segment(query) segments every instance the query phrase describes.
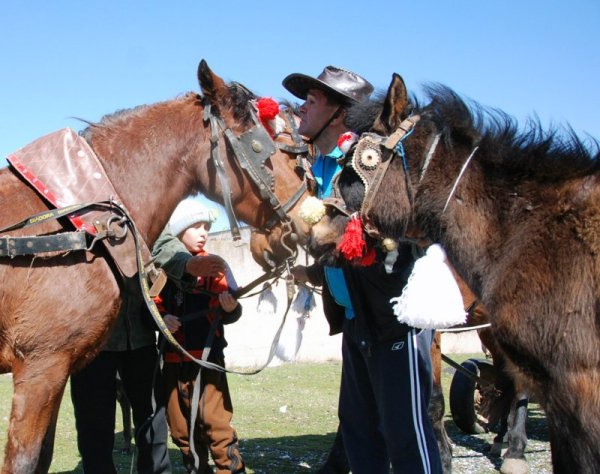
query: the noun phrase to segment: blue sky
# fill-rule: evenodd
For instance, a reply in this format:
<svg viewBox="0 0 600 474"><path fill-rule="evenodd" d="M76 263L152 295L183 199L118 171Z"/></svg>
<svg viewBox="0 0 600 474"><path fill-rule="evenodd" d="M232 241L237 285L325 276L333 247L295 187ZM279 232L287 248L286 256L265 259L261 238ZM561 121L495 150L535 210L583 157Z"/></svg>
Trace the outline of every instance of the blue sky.
<svg viewBox="0 0 600 474"><path fill-rule="evenodd" d="M360 2L334 0L270 1L253 2L238 0L200 1L134 1L3 0L0 9L0 166L6 166L4 156L41 136L63 127L84 128L73 116L93 121L120 109L170 99L190 90L199 91L195 71L200 60L205 58L212 69L226 79L239 81L260 95L292 99L280 82L291 71L317 75L327 63L351 69L367 77L378 89L386 89L393 72L401 73L410 89L418 93L423 82L441 82L479 103L504 110L522 121L537 114L544 125L569 123L577 133L600 138L600 95L598 84L600 73L600 3L596 0L574 0L570 2L551 0L476 0L436 1L374 0Z"/></svg>

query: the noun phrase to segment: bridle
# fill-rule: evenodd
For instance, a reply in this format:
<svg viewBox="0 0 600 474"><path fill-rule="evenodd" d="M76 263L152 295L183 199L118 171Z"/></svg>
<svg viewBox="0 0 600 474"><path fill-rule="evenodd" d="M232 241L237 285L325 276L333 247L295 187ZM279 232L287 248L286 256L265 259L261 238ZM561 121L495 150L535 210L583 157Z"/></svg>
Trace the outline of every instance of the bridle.
<svg viewBox="0 0 600 474"><path fill-rule="evenodd" d="M254 110L250 111L255 125L250 129L237 137L221 118L213 113L211 105L206 103L204 111L204 121L210 124L211 157L223 192L224 205L234 241L240 240L241 236L237 219L234 212L231 200L231 189L220 154L219 140L221 135L226 139L239 165L247 174L258 189L262 200L268 202L273 215L266 224L263 230L269 233L278 222L282 227L281 244L291 255L295 255L297 249L289 247L285 242L287 238L293 242L297 239L293 222L288 213L300 199L307 189L305 179L295 193L283 205L275 193L275 177L264 163L275 153L276 148L289 153L300 155L307 152L308 148L299 135L294 121L288 111L286 115L286 121L290 129L289 134L294 144L292 145L272 139L266 129L258 119Z"/></svg>
<svg viewBox="0 0 600 474"><path fill-rule="evenodd" d="M404 120L392 134L386 137L373 133L364 133L350 153L350 157L346 165L352 168L364 185L364 196L358 214L362 221L365 232L371 237L377 240L382 240L378 229L372 224L369 213L382 182L392 161L396 155L400 156L404 167L406 184L409 196L409 201L413 201L412 190L408 174L408 166L403 146L403 142L413 131L420 119L420 115L413 115ZM352 214L347 208L341 196L339 185L339 173L334 182L332 196L323 200L324 204L335 208L350 218ZM392 152L383 157L379 151L383 147Z"/></svg>
<svg viewBox="0 0 600 474"><path fill-rule="evenodd" d="M402 159L405 181L410 208L414 209L414 191L409 175L409 169L404 146L404 142L413 132L417 124L421 119L421 115L412 115L403 120L394 132L387 137L372 133L364 133L356 144L346 165L352 168L364 185L364 195L358 215L361 219L365 233L378 241L382 241L384 249L395 248L396 243L387 241L372 223L369 213L374 203L384 177L393 159L398 156ZM430 139L418 176L418 182L421 183L428 169L442 135L438 130ZM353 214L347 209L339 191L339 174L334 183L332 197L324 200L324 204L333 207L350 218ZM445 212L465 171L479 147L477 144L471 151L464 163L452 186L442 212ZM422 237L413 238L407 234L410 218L406 224L403 241L412 242L420 241ZM382 147L391 152L384 155L380 153Z"/></svg>

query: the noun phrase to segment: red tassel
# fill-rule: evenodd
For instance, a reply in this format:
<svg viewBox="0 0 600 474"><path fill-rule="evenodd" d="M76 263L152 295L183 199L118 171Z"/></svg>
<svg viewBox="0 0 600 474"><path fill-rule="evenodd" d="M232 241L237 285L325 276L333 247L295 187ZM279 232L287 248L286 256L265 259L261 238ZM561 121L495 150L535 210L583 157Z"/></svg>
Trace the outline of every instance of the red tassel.
<svg viewBox="0 0 600 474"><path fill-rule="evenodd" d="M351 261L362 257L366 248L366 243L363 236L363 228L361 218L358 216L353 216L348 223L341 241L337 248L345 259Z"/></svg>
<svg viewBox="0 0 600 474"><path fill-rule="evenodd" d="M371 248L362 258L358 263L358 265L363 266L370 266L374 264L376 260L376 252L374 248Z"/></svg>

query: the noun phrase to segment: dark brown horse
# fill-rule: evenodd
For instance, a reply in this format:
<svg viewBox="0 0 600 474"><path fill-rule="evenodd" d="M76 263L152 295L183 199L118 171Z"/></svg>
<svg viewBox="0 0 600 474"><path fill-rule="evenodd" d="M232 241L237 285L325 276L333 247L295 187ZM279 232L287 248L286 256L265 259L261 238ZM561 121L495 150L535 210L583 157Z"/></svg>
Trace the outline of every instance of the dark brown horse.
<svg viewBox="0 0 600 474"><path fill-rule="evenodd" d="M91 251L71 252L52 257L24 256L0 259L0 370L13 373L14 389L11 416L3 469L4 473L47 472L51 461L58 410L68 376L93 358L106 340L120 305L120 278L115 266L102 246L98 245ZM264 227L276 214L270 201L264 197L264 190L250 178L223 137L226 132L237 137L256 126L253 105L254 95L238 83L226 84L202 60L198 69L198 78L203 94L189 93L180 98L114 114L88 127L84 135L96 154L147 245L151 247L179 201L191 194L200 192L212 199L223 202L223 191L210 151L217 146L231 189L231 198L236 217L258 228ZM43 199L9 168L0 170L0 201L4 205L0 223L2 228L49 208ZM276 151L262 166L273 180L271 192L284 204L298 191L301 181L288 165L286 155ZM35 234L50 234L62 232L70 224L53 221L40 224L35 228ZM204 115L208 108L221 125L216 132ZM19 237L33 231L11 231L12 236ZM211 146L211 132L217 140Z"/></svg>
<svg viewBox="0 0 600 474"><path fill-rule="evenodd" d="M362 137L353 156L355 171L375 162L388 167L377 185L370 183L361 213L363 220L378 231L379 237L395 240L418 236L442 244L453 266L491 313L494 338L506 356L513 376L537 399L547 414L554 472L600 473L600 290L599 286L600 254L600 159L576 135L544 131L535 123L522 133L507 115L467 106L455 93L444 87L430 87L431 104L421 108L411 106L402 78L394 74L382 111L375 121L374 135ZM361 163L361 153L370 148L368 160ZM319 233L330 227L325 221Z"/></svg>

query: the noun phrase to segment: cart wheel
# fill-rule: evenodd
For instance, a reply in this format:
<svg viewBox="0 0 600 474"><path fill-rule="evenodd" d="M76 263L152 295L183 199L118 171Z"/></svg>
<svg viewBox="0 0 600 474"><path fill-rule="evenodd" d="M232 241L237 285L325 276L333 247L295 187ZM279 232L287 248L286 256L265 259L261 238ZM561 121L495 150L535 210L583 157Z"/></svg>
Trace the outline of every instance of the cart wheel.
<svg viewBox="0 0 600 474"><path fill-rule="evenodd" d="M488 420L478 413L483 394L479 383L474 380L467 375L457 370L453 377L450 388L450 408L453 420L458 427L464 432L468 434L478 434L488 432L489 430ZM460 365L466 369L485 380L495 382L495 369L492 362L488 360L478 359L468 359Z"/></svg>

